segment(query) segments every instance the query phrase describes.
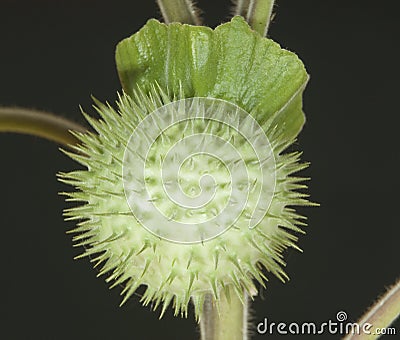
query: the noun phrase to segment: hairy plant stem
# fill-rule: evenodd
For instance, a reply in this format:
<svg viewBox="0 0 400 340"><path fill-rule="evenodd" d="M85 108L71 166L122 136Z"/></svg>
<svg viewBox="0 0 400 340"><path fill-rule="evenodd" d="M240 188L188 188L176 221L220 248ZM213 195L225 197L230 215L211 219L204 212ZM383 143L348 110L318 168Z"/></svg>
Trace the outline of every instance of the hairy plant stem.
<svg viewBox="0 0 400 340"><path fill-rule="evenodd" d="M362 329L362 325L367 323L372 325L370 330L372 334L368 334L361 332L358 334L350 334L343 339L346 340L361 340L366 339L370 340L379 338L380 335L376 334L373 334L375 329L379 328L381 329L389 327L400 315L400 279L396 284L387 291L363 316L358 322L358 323Z"/></svg>
<svg viewBox="0 0 400 340"><path fill-rule="evenodd" d="M70 131L74 131L85 132L87 129L78 124L61 117L48 113L24 108L14 107L0 107L0 132L7 132L27 134L44 138L66 146L72 145L78 142L77 138L70 133Z"/></svg>
<svg viewBox="0 0 400 340"><path fill-rule="evenodd" d="M236 0L235 3L234 11L234 15L239 15L244 17L245 18L246 18L250 3L250 0Z"/></svg>
<svg viewBox="0 0 400 340"><path fill-rule="evenodd" d="M244 302L241 301L232 288L228 288L230 291L230 296L229 300L221 293L217 308L215 300L211 294L205 299L203 313L200 322L201 340L248 340L247 328L248 310L247 294Z"/></svg>
<svg viewBox="0 0 400 340"><path fill-rule="evenodd" d="M248 5L247 15L246 19L250 26L262 36L266 36L268 29L272 13L274 2L274 0L250 0L249 7Z"/></svg>
<svg viewBox="0 0 400 340"><path fill-rule="evenodd" d="M157 0L157 3L160 9L165 22L168 24L174 22L178 22L193 25L200 25L201 21L198 15L198 11L195 7L191 0Z"/></svg>

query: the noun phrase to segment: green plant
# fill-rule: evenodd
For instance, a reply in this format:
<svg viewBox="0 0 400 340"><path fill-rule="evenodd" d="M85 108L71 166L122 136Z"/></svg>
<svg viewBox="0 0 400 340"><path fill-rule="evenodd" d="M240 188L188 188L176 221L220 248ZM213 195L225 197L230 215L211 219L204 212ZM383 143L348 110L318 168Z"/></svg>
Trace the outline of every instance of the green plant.
<svg viewBox="0 0 400 340"><path fill-rule="evenodd" d="M114 167L117 162L122 160L121 154L116 160L111 157L117 154L116 150L119 150L117 142L126 143L128 135L124 135L116 132L119 128L124 127L133 130L135 126L134 121L135 115L131 115L133 111L137 114L147 114L151 112L155 109L159 108L160 104L167 104L169 100L181 99L194 96L191 92L193 90L181 79L185 79L185 74L184 72L172 79L171 83L163 83L158 80L161 79L160 74L147 72L146 76L150 78L142 77L138 80L138 76L132 81L131 74L140 75L140 67L144 65L147 60L141 61L136 57L132 59L140 61L136 64L130 65L131 59L122 58L123 52L120 52L119 61L119 68L122 82L125 86L125 90L128 95L127 97L122 97L120 104L120 110L126 117L131 119L130 125L125 123L111 108L98 104L99 110L103 118L106 123L100 123L90 119L100 136L99 138L92 134L75 134L80 141L84 143L84 146L75 147L79 154L74 157L86 164L90 164L91 175L96 174L98 176L100 171L110 171L110 173L103 177L110 179L110 177L114 176L115 169L119 169L118 167ZM294 110L288 110L287 114L291 113L292 122L295 124L289 128L284 129L284 133L273 136L272 131L267 128L270 126L272 120L265 119L263 127L268 132L266 133L272 144L275 143L283 143L282 148L291 141L301 127L303 117L299 109L301 98L301 91L298 92L293 105ZM90 180L88 173L76 173L63 176L75 184L82 189L82 193L71 194L73 199L82 199L86 201L88 198L92 200L93 205L98 205L104 197L105 191L100 196L97 201L93 199L97 191L93 190L93 188L99 188L98 182L91 183L92 187L87 185ZM88 234L78 235L77 240L89 236L89 239L84 241L92 244L93 242L105 245L106 241L110 243L115 243L116 248L117 247L125 235L121 235L117 232L102 239L103 235L97 234L93 235L93 223L91 227L89 227ZM226 100L231 101L243 107L244 103L237 103L234 95L229 92L235 90L234 83L227 82L227 87L228 91L223 92L222 96L219 92L219 97ZM72 210L71 211L72 217L88 217L90 218L96 210L86 210L90 207L84 207ZM210 307L207 315L202 318L207 320L207 316L212 316L211 319L219 320L224 320L218 318L215 311L213 308L212 299L206 297L206 302ZM256 117L259 122L262 122L264 118L269 116L264 112L268 111L264 107L260 108L258 117L257 114L257 110L248 109L246 106L245 108L249 111ZM278 239L277 248L278 252L282 246L294 245L293 240L290 240L289 234ZM124 262L116 263L110 261L105 269L113 268L117 263L117 271L111 277L111 279L116 278L121 273L121 269L120 265ZM208 86L209 79L205 78L206 81L200 82L199 90L197 88L195 93L198 97L200 91L206 91L200 94L208 93L207 84ZM247 283L248 293L252 294L253 288L251 284L251 281L245 276L252 272L244 270L246 275L242 277L242 282ZM235 19L231 26L237 25L232 30L232 32L236 33L240 31L239 27L242 25L240 30L245 31L243 24L239 19ZM139 247L136 256L143 255L145 251L150 250L154 247L155 242L150 242L150 245L146 245L146 241L142 246L148 246L147 249L141 249L144 247ZM151 32L151 30L161 30L165 29L164 26L154 22L147 24L152 26L151 28L147 27L147 32ZM187 56L180 57L180 52L184 52L184 48L178 47L173 51L177 51L177 56L175 60L180 62L183 60L187 60ZM188 298L184 293L180 298L184 302L176 304L178 309L181 308L185 309ZM277 267L275 263L272 262L266 265L267 269L274 270L278 275L281 273L279 267ZM104 168L104 158L98 158L94 153L99 150L101 154L106 157L108 168ZM279 121L278 127L286 127L289 119L286 117ZM185 29L190 30L182 26L175 24L168 27L172 30L173 28L177 31ZM231 304L238 309L238 315L241 320L244 312L240 312L241 303ZM216 323L217 324L216 331L227 328L227 325L221 321L221 324ZM192 32L200 32L206 35L211 31L201 28L197 29ZM240 334L240 329L243 326L239 324L239 330L231 328L234 332L234 334ZM227 48L232 48L231 44L235 43L235 39L230 39ZM150 72L153 65L154 69L158 64L154 61L150 64ZM238 297L242 297L244 301L246 295L242 292L239 292ZM282 91L282 95L286 95L291 94L289 90ZM225 310L230 307L226 307L222 296L223 306L219 307ZM134 52L130 51L130 45L124 50L129 54ZM84 231L88 223L86 225L82 225L78 231ZM214 297L215 301L219 301L218 290ZM160 296L151 296L151 290L147 297L152 298L160 298ZM174 68L174 72L179 72L180 70L179 65ZM143 47L152 40L144 40ZM217 256L213 256L217 258L217 265L221 266L221 263ZM262 87L258 88L254 85L251 89L262 90ZM239 43L246 43L246 39L239 40ZM101 152L103 146L106 146L106 152ZM276 156L279 157L279 150L275 149ZM90 154L90 158L86 159L84 154ZM265 27L261 30L257 30L261 33L265 32ZM106 256L103 256L100 260L110 258ZM110 141L116 145L105 144ZM146 270L146 261L145 264L141 269ZM293 223L289 224L290 228L294 228ZM255 270L253 276L257 274L259 270ZM109 190L108 195L114 193L113 191ZM118 212L123 212L127 210L119 209ZM151 49L152 50L157 47L156 43ZM134 287L134 282L132 282L130 288ZM136 99L134 96L135 90L137 94ZM285 222L281 219L278 224ZM239 46L236 46L235 50L239 50ZM306 77L299 77L300 81ZM292 119L295 115L299 119ZM301 199L298 203L305 203ZM198 126L193 126L192 129L198 128ZM162 255L165 252L158 250ZM288 201L286 203L292 203L295 201ZM288 53L288 58L293 56ZM141 84L136 87L136 82ZM297 165L291 170L296 170ZM106 249L101 247L96 250ZM266 249L261 253L266 254ZM173 19L167 19L170 21L176 21ZM136 39L139 35L136 35L136 38L132 38L132 40ZM163 91L158 90L160 86ZM226 314L221 311L222 316ZM174 39L168 42L173 43ZM123 207L126 208L126 201ZM302 90L302 85L298 88ZM115 180L112 184L117 184ZM124 270L122 270L122 274L125 274ZM163 1L164 5L168 3ZM181 5L177 8L183 8ZM152 94L150 98L148 93ZM129 252L124 254L128 256ZM199 303L201 309L202 303ZM227 62L226 65L231 66ZM172 71L171 75L175 75ZM112 168L108 167L112 164ZM90 196L92 197L88 197L88 191ZM285 182L285 185L290 183ZM108 215L111 212L107 211ZM225 28L229 26L228 23ZM232 69L237 72L235 68ZM273 253L271 257L276 254ZM188 282L190 286L190 279ZM256 29L255 25L252 26ZM241 1L240 4L244 4ZM162 299L165 296L161 296ZM250 9L248 12L251 13ZM253 37L256 36L252 34ZM118 177L113 178L117 179Z"/></svg>

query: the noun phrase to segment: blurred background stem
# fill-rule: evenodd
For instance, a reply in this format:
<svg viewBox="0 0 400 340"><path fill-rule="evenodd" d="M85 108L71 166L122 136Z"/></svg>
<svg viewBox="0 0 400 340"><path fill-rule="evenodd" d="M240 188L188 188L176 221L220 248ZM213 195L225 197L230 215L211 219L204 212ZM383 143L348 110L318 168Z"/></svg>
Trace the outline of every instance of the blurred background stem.
<svg viewBox="0 0 400 340"><path fill-rule="evenodd" d="M370 340L379 338L380 336L376 331L378 328L382 330L387 328L400 316L400 280L387 291L364 315L358 322L361 330L363 325L367 323L373 326L369 330L372 334L367 334L363 332L359 334L350 334L343 339L346 340L362 340L366 339Z"/></svg>
<svg viewBox="0 0 400 340"><path fill-rule="evenodd" d="M178 22L186 24L195 25L200 25L201 21L198 14L199 12L196 8L191 0L157 0L157 3L160 9L165 22L167 24L174 22Z"/></svg>
<svg viewBox="0 0 400 340"><path fill-rule="evenodd" d="M248 6L246 19L250 26L262 36L266 36L270 22L273 8L274 4L274 0L250 0Z"/></svg>
<svg viewBox="0 0 400 340"><path fill-rule="evenodd" d="M250 3L250 0L236 0L235 2L234 15L239 15L245 18L246 18Z"/></svg>
<svg viewBox="0 0 400 340"><path fill-rule="evenodd" d="M229 290L229 300L222 291L218 300L218 307L215 299L211 294L206 297L200 322L201 340L248 340L247 324L248 322L248 299L245 293L245 301L241 300L231 287L226 289Z"/></svg>
<svg viewBox="0 0 400 340"><path fill-rule="evenodd" d="M0 107L0 132L6 132L27 134L41 137L65 146L78 143L78 139L69 132L72 131L85 132L87 129L82 126L67 119L45 112L17 107Z"/></svg>

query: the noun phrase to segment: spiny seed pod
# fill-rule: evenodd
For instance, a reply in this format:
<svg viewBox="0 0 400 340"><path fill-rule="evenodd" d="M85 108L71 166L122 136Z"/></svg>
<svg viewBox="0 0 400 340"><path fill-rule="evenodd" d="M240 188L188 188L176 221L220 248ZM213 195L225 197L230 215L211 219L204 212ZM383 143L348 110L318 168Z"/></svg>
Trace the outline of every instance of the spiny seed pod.
<svg viewBox="0 0 400 340"><path fill-rule="evenodd" d="M76 187L78 191L65 194L72 200L82 204L66 210L67 219L80 221L73 231L76 246L86 246L85 253L78 257L90 256L97 266L102 265L99 275L110 273L106 281L115 285L125 284L123 304L141 285L148 286L141 300L146 305L154 301L154 308L163 303L161 316L172 300L176 313L186 315L189 299L193 300L197 317L201 315L205 296L212 293L217 303L221 294L228 294L232 288L242 300L246 292L252 296L257 290L254 279L264 286L266 272L271 272L283 281L288 279L282 268L284 264L282 253L287 247L297 248L295 233L302 232L303 218L293 210L293 206L309 204L305 194L295 191L307 187L300 183L305 179L291 176L308 165L299 163L300 153L282 154L298 134L304 122L301 96L308 77L301 61L292 53L282 49L279 45L251 30L241 16L214 29L178 24L165 25L151 19L138 33L120 43L117 48L117 66L125 92L118 99L116 109L96 101L96 108L101 117L100 121L84 115L97 133L75 133L81 142L71 157L85 166L87 170L60 174L60 180Z"/></svg>

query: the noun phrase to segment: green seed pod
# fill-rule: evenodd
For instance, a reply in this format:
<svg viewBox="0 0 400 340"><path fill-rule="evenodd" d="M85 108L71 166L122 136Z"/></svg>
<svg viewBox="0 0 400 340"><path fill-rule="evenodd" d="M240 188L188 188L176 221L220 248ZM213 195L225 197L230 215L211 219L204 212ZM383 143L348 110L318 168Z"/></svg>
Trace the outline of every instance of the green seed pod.
<svg viewBox="0 0 400 340"><path fill-rule="evenodd" d="M300 153L282 154L301 130L304 120L301 95L309 77L297 56L253 31L241 17L237 17L215 29L174 23L166 25L152 19L138 32L118 45L116 54L117 66L124 91L117 102L117 109L95 101L100 120L85 116L97 133L74 133L82 143L76 147L77 154L68 154L88 169L60 174L60 180L76 187L76 192L66 193L70 200L84 203L64 211L67 219L78 220L74 242L87 248L80 257L91 256L96 265L102 265L99 275L110 273L106 281L114 285L125 284L123 304L141 284L147 287L141 301L146 305L154 301L154 308L163 304L161 316L172 300L177 314L186 315L189 299L193 300L197 317L201 316L203 303L207 294L213 294L217 304L221 293L228 296L231 289L243 300L245 292L253 296L257 290L254 279L264 286L266 272L271 272L284 282L287 277L282 268L284 264L281 252L288 247L297 248L295 233L302 232L302 217L293 210L294 205L308 205L307 195L295 191L307 187L300 183L305 179L291 176L308 165L299 163Z"/></svg>

